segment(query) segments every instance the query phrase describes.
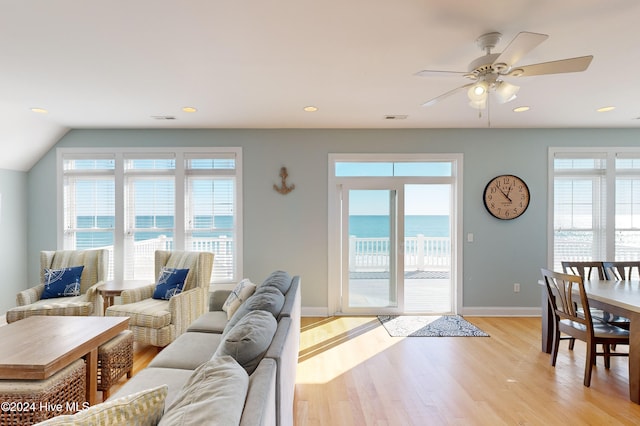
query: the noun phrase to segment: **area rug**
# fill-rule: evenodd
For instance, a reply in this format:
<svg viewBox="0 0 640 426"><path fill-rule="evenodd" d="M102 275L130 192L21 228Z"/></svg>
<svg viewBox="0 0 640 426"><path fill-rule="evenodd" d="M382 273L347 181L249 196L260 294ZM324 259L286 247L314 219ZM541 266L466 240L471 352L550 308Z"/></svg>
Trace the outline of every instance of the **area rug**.
<svg viewBox="0 0 640 426"><path fill-rule="evenodd" d="M428 316L413 316L381 315L377 317L391 337L489 337L489 335L464 319L458 315Z"/></svg>

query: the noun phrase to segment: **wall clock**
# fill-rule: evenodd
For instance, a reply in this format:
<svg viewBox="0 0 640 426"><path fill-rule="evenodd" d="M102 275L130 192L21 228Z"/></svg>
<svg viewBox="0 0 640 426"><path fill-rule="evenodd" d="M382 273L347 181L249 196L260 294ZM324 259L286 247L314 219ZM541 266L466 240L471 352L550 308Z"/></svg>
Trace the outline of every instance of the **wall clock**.
<svg viewBox="0 0 640 426"><path fill-rule="evenodd" d="M492 179L486 186L484 190L484 204L488 212L493 216L499 219L506 220L514 219L522 215L526 210L530 201L530 195L529 190L525 182L517 176L511 175L499 175Z"/></svg>

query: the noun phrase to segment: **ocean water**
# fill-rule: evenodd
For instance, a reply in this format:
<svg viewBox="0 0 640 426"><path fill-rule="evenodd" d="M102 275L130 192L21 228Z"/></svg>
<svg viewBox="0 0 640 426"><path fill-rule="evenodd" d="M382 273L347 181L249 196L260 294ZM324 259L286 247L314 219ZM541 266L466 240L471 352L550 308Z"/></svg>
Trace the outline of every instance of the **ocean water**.
<svg viewBox="0 0 640 426"><path fill-rule="evenodd" d="M414 216L405 216L405 237L414 237L421 234L427 237L449 237L450 223L450 216L440 215L418 215ZM389 220L388 216L374 215L352 215L349 219L349 235L355 236L361 238L380 238L389 237Z"/></svg>
<svg viewBox="0 0 640 426"><path fill-rule="evenodd" d="M114 245L112 232L96 232L94 228L105 229L115 228L115 219L111 216L78 216L78 227L87 230L78 232L76 245L78 249L84 249ZM437 215L405 216L405 237L413 237L419 234L429 237L449 237L450 221L449 216ZM389 220L387 216L371 215L352 215L349 220L349 234L361 238L382 238L389 237ZM231 236L230 230L233 226L233 216L196 216L194 237L207 238L226 236ZM135 225L137 229L144 228L149 230L135 232L134 241L141 241L156 238L163 234L172 238L172 233L162 230L153 231L154 228L174 228L174 216L137 216ZM211 228L218 229L211 232Z"/></svg>
<svg viewBox="0 0 640 426"><path fill-rule="evenodd" d="M112 232L96 232L95 229L112 229L116 226L114 216L78 216L77 220L78 228L87 230L77 232L76 248L81 249L109 246L114 244ZM145 231L137 231L134 236L134 241L140 241L157 238L161 235L172 237L172 233L165 230L174 226L174 217L169 215L159 216L136 216L135 227ZM233 226L233 216L195 216L193 237L202 238L211 238L223 236L231 236L231 230ZM219 230L211 231L211 227ZM160 229L156 231L152 229Z"/></svg>

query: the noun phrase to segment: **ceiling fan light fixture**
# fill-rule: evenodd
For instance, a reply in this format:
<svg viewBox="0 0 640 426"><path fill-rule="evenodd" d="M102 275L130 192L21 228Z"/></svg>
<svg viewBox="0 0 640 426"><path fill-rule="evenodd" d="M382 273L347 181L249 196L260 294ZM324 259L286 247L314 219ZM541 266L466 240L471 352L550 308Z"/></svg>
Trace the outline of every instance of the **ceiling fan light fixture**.
<svg viewBox="0 0 640 426"><path fill-rule="evenodd" d="M481 100L476 101L472 100L469 102L469 106L470 106L475 109L481 110L486 109L487 105L487 100L485 95L485 98Z"/></svg>
<svg viewBox="0 0 640 426"><path fill-rule="evenodd" d="M497 97L500 103L506 103L511 101L515 99L520 88L519 86L516 86L505 81L501 81L496 84L495 91Z"/></svg>
<svg viewBox="0 0 640 426"><path fill-rule="evenodd" d="M467 93L469 100L473 103L482 102L486 102L487 93L489 88L488 82L484 81L480 81L470 87Z"/></svg>

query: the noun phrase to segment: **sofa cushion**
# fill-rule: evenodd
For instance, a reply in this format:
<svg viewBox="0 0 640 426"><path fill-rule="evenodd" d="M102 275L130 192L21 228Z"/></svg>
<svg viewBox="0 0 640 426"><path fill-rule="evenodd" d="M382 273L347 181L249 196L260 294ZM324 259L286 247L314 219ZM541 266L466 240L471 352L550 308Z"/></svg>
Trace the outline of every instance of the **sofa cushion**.
<svg viewBox="0 0 640 426"><path fill-rule="evenodd" d="M257 290L263 287L271 286L277 288L280 292L284 294L288 291L292 281L291 277L287 272L278 270L271 273L263 282L260 286L258 286Z"/></svg>
<svg viewBox="0 0 640 426"><path fill-rule="evenodd" d="M224 303L222 309L224 311L227 313L227 319L230 319L241 304L249 297L254 293L256 289L256 285L252 283L249 279L244 279L239 282L231 292Z"/></svg>
<svg viewBox="0 0 640 426"><path fill-rule="evenodd" d="M213 356L216 357L230 355L250 374L254 371L258 364L269 347L275 334L277 326L277 322L274 316L269 312L260 310L256 310L245 314L229 332L222 335L222 340Z"/></svg>
<svg viewBox="0 0 640 426"><path fill-rule="evenodd" d="M173 296L182 292L189 269L179 269L163 267L159 276L153 296L154 299L161 299L168 300Z"/></svg>
<svg viewBox="0 0 640 426"><path fill-rule="evenodd" d="M210 360L218 347L222 339L222 334L194 332L187 332L177 337L174 342L166 347L155 356L153 360L149 363L149 367L174 368L194 370L204 363Z"/></svg>
<svg viewBox="0 0 640 426"><path fill-rule="evenodd" d="M171 321L171 314L169 310L169 301L149 298L138 302L130 303L119 305L113 305L107 308L107 316L126 316L130 317L129 326L138 326L158 329L169 325Z"/></svg>
<svg viewBox="0 0 640 426"><path fill-rule="evenodd" d="M260 310L270 312L274 317L278 316L284 304L284 295L276 288L271 287L262 289L259 294L257 291L242 304L240 306L225 327L223 334L225 334L239 322L244 316L253 311Z"/></svg>
<svg viewBox="0 0 640 426"><path fill-rule="evenodd" d="M147 367L137 373L133 378L128 380L110 396L106 401L109 402L141 391L159 386L168 386L167 395L165 399L165 407L169 406L177 396L184 385L192 374L194 370L188 370L169 368L157 368Z"/></svg>
<svg viewBox="0 0 640 426"><path fill-rule="evenodd" d="M239 425L249 384L249 378L245 370L230 356L221 356L207 362L196 369L187 381L174 401L167 409L159 424L160 425Z"/></svg>
<svg viewBox="0 0 640 426"><path fill-rule="evenodd" d="M210 311L203 314L190 324L186 332L196 332L217 333L219 334L223 332L225 327L228 322L227 313L222 311Z"/></svg>
<svg viewBox="0 0 640 426"><path fill-rule="evenodd" d="M44 290L41 296L41 299L45 299L80 295L80 284L81 276L84 266L77 266L58 269L54 269L44 268Z"/></svg>
<svg viewBox="0 0 640 426"><path fill-rule="evenodd" d="M71 415L58 416L38 424L47 426L58 425L78 425L107 426L117 424L123 424L145 426L157 425L163 413L167 391L167 385L163 385L95 405Z"/></svg>

